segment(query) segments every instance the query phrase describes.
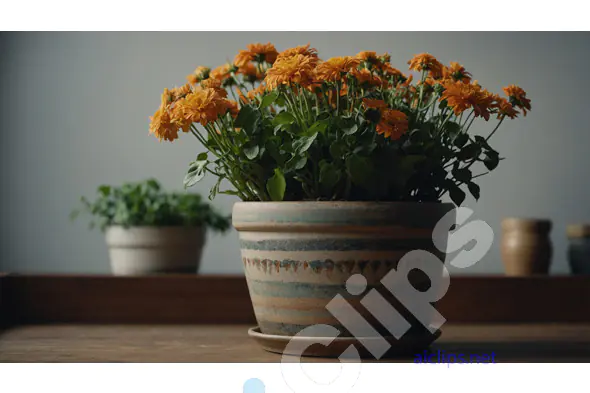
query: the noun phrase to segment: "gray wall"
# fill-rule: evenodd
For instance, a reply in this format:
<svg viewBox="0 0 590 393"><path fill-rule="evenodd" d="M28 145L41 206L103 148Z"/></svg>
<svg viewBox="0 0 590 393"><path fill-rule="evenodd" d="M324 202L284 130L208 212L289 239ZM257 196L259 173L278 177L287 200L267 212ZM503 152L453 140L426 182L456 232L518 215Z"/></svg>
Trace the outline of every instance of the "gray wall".
<svg viewBox="0 0 590 393"><path fill-rule="evenodd" d="M502 269L499 253L499 224L502 217L513 215L551 218L554 223L552 237L555 247L553 273L567 272L565 226L569 222L590 221L587 148L590 144L588 113L590 35L586 33L418 33L228 32L92 33L67 32L63 33L16 33L0 35L1 121L1 230L0 270L20 272L72 272L105 273L109 271L106 248L100 232L86 230L85 222L71 223L67 216L82 194L91 196L99 183L117 183L154 176L170 189L181 189L186 166L201 149L188 134L175 143L160 143L147 133L148 117L157 108L163 88L184 83L184 77L197 65L218 65L228 60L248 43L273 41L279 50L309 42L319 49L322 58L358 53L361 49L392 53L392 63L402 70L413 54L428 51L443 61L459 60L485 87L498 92L508 83L517 83L526 89L532 101L533 112L523 120L508 122L493 139L496 148L507 158L492 175L481 179L482 199L476 204L471 200L466 204L475 209L477 218L486 220L496 232L496 242L485 260L460 273L500 273ZM225 237L210 235L202 267L202 273L241 273L236 232ZM215 202L222 211L229 212L235 199L221 195ZM210 178L198 185L197 191L207 193L214 180ZM482 133L486 126L479 124L475 130Z"/></svg>

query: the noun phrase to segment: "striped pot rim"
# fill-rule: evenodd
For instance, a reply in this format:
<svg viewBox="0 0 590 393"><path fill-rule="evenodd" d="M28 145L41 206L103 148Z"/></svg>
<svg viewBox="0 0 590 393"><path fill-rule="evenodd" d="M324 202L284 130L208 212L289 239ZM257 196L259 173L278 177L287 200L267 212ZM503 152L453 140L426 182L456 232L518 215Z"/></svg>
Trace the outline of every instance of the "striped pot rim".
<svg viewBox="0 0 590 393"><path fill-rule="evenodd" d="M387 202L325 202L304 201L300 202L238 202L234 204L232 217L233 225L238 231L301 232L373 232L394 231L414 229L424 229L431 230L444 215L454 209L454 205L450 203Z"/></svg>

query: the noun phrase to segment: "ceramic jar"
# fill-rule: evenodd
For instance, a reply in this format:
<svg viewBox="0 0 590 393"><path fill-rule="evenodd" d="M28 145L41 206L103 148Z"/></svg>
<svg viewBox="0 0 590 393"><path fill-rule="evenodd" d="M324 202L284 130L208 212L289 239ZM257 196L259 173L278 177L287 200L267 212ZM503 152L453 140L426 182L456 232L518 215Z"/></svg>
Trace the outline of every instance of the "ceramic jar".
<svg viewBox="0 0 590 393"><path fill-rule="evenodd" d="M201 227L135 227L125 228L118 226L107 227L105 235L109 253L111 266L113 274L119 276L127 276L166 273L196 273L200 264L202 250L205 240L205 229Z"/></svg>
<svg viewBox="0 0 590 393"><path fill-rule="evenodd" d="M548 274L552 256L552 245L549 236L552 225L549 220L539 219L506 218L502 222L502 231L501 252L506 274L508 276L525 276L543 274Z"/></svg>
<svg viewBox="0 0 590 393"><path fill-rule="evenodd" d="M584 225L569 225L567 228L567 235L569 240L568 253L568 260L572 274L577 275L585 275L590 274L590 224Z"/></svg>

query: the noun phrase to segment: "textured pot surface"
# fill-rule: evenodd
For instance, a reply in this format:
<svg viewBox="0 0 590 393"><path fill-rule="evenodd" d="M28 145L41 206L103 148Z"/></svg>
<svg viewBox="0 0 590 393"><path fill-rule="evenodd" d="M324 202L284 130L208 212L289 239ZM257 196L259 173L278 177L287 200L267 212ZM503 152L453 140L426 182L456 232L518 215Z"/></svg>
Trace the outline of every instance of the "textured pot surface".
<svg viewBox="0 0 590 393"><path fill-rule="evenodd" d="M163 273L197 273L205 240L205 230L200 227L131 227L126 229L117 225L106 229L106 242L109 248L109 253L112 270L114 275L141 275Z"/></svg>
<svg viewBox="0 0 590 393"><path fill-rule="evenodd" d="M330 324L347 336L351 333L326 309L326 305L336 297L341 296L334 304L342 310L347 310L350 304L381 332L388 335L379 324L375 324L371 313L359 306L360 302L370 289L381 288L380 281L408 251L420 249L430 251L443 261L444 255L432 244L433 228L444 215L453 209L453 204L346 202L240 202L233 205L233 224L239 232L243 264L257 320L263 334L294 335L304 328L316 324ZM387 290L379 290L383 297L403 315L405 310ZM347 286L347 280L357 274L363 275L367 282L357 281Z"/></svg>
<svg viewBox="0 0 590 393"><path fill-rule="evenodd" d="M509 276L525 276L543 274L548 274L552 256L552 245L549 237L549 233L551 229L551 222L547 220L521 219L515 218L507 218L502 221L502 235L501 252L506 274Z"/></svg>

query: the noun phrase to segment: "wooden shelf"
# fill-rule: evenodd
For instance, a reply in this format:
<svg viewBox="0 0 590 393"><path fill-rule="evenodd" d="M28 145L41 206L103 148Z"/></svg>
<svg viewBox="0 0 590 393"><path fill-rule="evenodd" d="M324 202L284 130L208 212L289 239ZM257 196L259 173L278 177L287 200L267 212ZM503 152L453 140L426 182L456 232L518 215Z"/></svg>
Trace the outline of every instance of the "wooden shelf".
<svg viewBox="0 0 590 393"><path fill-rule="evenodd" d="M178 275L131 277L63 275L0 275L0 314L5 325L18 324L47 323L143 324L256 324L245 279L239 276ZM545 276L521 278L510 278L499 276L457 276L451 278L450 288L446 294L437 304L442 315L451 323L590 323L590 276Z"/></svg>

